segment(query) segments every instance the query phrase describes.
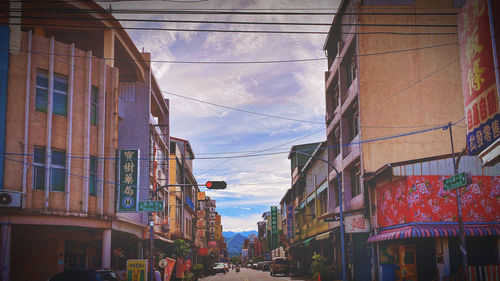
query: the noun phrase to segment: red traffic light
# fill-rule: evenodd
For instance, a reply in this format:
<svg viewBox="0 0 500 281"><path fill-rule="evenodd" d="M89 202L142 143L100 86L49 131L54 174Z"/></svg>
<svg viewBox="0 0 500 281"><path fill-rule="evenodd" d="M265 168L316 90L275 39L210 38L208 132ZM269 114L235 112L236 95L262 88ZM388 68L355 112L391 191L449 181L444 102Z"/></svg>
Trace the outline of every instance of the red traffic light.
<svg viewBox="0 0 500 281"><path fill-rule="evenodd" d="M228 186L227 185L225 181L207 181L205 184L206 188L211 189L224 189Z"/></svg>

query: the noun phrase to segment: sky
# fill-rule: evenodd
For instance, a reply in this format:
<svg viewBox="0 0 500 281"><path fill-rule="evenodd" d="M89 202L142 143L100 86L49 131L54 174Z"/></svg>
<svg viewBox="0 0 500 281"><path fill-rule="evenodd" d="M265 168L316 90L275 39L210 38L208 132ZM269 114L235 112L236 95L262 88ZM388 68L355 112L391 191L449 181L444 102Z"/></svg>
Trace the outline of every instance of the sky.
<svg viewBox="0 0 500 281"><path fill-rule="evenodd" d="M324 73L327 69L327 63L325 59L316 61L260 64L194 64L152 63L152 69L161 89L170 101L170 130L171 136L189 140L196 158L193 162L195 176L199 184L209 180L225 180L228 184L227 190L207 190L207 195L216 200L217 210L222 216L223 231L236 231L257 230L257 222L265 211L269 211L271 206L278 205L282 197L290 186L291 179L290 162L287 157L292 145L322 141L326 140L326 129L324 124L325 108ZM295 34L271 34L128 30L129 34L138 48L152 54L152 60L189 61L256 61L325 58L323 47L327 35ZM247 0L169 0L163 1L120 1L111 3L113 9L300 9L322 8L324 12L334 12L340 1L334 0ZM331 23L334 16L220 15L144 15L115 14L117 18L231 21L306 22ZM212 29L314 31L328 31L329 26L287 26L210 24L122 22L125 27L152 27L198 29ZM294 121L246 113L195 101L183 97L264 114L302 120ZM269 154L255 157L251 154Z"/></svg>

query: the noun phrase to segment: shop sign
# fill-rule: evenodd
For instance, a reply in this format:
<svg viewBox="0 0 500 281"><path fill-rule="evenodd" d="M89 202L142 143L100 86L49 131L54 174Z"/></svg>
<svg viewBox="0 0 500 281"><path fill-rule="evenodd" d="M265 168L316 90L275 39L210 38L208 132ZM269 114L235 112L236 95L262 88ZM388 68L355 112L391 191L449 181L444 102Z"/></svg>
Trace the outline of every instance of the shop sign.
<svg viewBox="0 0 500 281"><path fill-rule="evenodd" d="M207 225L206 224L204 219L198 219L197 222L197 228L203 228Z"/></svg>
<svg viewBox="0 0 500 281"><path fill-rule="evenodd" d="M210 200L210 206L214 208L216 208L216 201L214 200Z"/></svg>
<svg viewBox="0 0 500 281"><path fill-rule="evenodd" d="M286 221L287 227L286 238L289 239L293 238L294 236L294 208L292 205L288 205L286 211L287 209L287 216Z"/></svg>
<svg viewBox="0 0 500 281"><path fill-rule="evenodd" d="M120 169L119 184L120 182L119 191L119 196L118 201L119 205L118 210L120 212L136 212L138 209L138 186L139 184L138 179L139 167L138 163L139 155L140 151L136 149L134 150L120 150Z"/></svg>
<svg viewBox="0 0 500 281"><path fill-rule="evenodd" d="M206 193L204 192L198 192L197 195L197 200L200 201L205 201L206 199Z"/></svg>
<svg viewBox="0 0 500 281"><path fill-rule="evenodd" d="M147 280L148 273L147 266L147 260L127 260L127 272L128 280L131 281L143 281Z"/></svg>
<svg viewBox="0 0 500 281"><path fill-rule="evenodd" d="M271 206L271 249L277 247L278 241L278 236L277 215L277 206Z"/></svg>
<svg viewBox="0 0 500 281"><path fill-rule="evenodd" d="M197 210L197 218L205 218L205 210Z"/></svg>
<svg viewBox="0 0 500 281"><path fill-rule="evenodd" d="M208 248L216 248L217 246L217 241L208 241Z"/></svg>
<svg viewBox="0 0 500 281"><path fill-rule="evenodd" d="M495 77L494 63L487 0L468 0L462 9L458 19L459 27L460 61L461 62L462 82L466 121L467 138L466 138L469 155L477 155L494 142L500 137L500 117L497 88Z"/></svg>
<svg viewBox="0 0 500 281"><path fill-rule="evenodd" d="M216 214L215 219L216 224L220 224L221 222L221 215L217 215Z"/></svg>
<svg viewBox="0 0 500 281"><path fill-rule="evenodd" d="M167 258L166 257L167 264L166 268L164 270L164 275L163 280L165 281L169 281L171 278L174 266L176 261L175 259Z"/></svg>
<svg viewBox="0 0 500 281"><path fill-rule="evenodd" d="M207 256L208 254L208 248L199 248L198 253L199 256Z"/></svg>
<svg viewBox="0 0 500 281"><path fill-rule="evenodd" d="M348 233L352 233L369 232L370 228L369 220L365 219L363 215L355 215L353 216L346 216L344 221L345 227L345 232Z"/></svg>
<svg viewBox="0 0 500 281"><path fill-rule="evenodd" d="M205 237L205 229L198 229L197 232L197 236L200 237Z"/></svg>

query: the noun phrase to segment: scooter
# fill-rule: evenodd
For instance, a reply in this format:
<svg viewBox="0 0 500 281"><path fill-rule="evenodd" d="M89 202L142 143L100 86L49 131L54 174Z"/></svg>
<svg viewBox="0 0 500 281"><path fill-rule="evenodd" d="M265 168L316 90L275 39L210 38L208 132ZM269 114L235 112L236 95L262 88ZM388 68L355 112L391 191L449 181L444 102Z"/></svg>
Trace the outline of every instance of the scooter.
<svg viewBox="0 0 500 281"><path fill-rule="evenodd" d="M237 273L240 272L240 266L238 266L240 265L236 266L236 271Z"/></svg>

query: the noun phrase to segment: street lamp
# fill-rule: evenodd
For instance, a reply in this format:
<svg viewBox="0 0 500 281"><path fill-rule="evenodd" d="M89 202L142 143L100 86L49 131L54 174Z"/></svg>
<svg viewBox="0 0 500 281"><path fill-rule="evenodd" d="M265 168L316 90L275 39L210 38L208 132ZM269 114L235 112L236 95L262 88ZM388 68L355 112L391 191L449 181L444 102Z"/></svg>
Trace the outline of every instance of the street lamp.
<svg viewBox="0 0 500 281"><path fill-rule="evenodd" d="M341 243L341 260L342 266L341 277L343 281L347 280L346 279L345 253L344 232L344 225L342 197L342 190L340 174L336 168L329 162L321 158L317 157L313 155L307 154L300 151L294 151L299 154L300 154L316 159L325 163L331 167L336 173L336 176L338 184L339 203L340 221Z"/></svg>

